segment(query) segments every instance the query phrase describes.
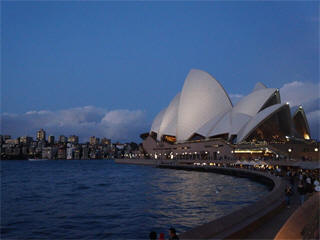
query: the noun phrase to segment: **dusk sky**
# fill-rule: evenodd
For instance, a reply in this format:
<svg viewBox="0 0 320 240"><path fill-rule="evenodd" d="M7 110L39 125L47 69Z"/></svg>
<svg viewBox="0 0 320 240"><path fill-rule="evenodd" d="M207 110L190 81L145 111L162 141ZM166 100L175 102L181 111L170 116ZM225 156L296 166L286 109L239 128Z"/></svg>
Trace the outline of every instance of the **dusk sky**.
<svg viewBox="0 0 320 240"><path fill-rule="evenodd" d="M302 104L307 114L313 137L319 139L319 122L320 118L319 95L319 1L276 1L260 2L256 1L174 2L106 2L75 2L71 1L37 2L6 2L1 2L2 56L1 87L1 133L16 137L24 135L34 136L38 129L43 128L50 134L58 136L75 134L80 136L80 140L85 141L91 136L106 137L121 141L139 141L139 134L149 131L152 120L158 112L167 106L172 98L181 90L185 79L190 69L201 69L211 74L221 83L234 102L251 92L256 82L263 82L267 87L279 88L282 100L290 102L291 106Z"/></svg>

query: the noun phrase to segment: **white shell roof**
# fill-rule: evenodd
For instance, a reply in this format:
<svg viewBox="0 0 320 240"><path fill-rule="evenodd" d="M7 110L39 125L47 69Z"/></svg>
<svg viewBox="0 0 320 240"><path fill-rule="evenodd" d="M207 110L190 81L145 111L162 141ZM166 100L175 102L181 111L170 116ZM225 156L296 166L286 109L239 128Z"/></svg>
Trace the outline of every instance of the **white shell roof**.
<svg viewBox="0 0 320 240"><path fill-rule="evenodd" d="M257 83L251 93L242 99L233 107L228 95L218 81L209 74L203 71L192 69L186 77L182 91L176 95L167 108L162 110L156 117L153 122L150 132L156 132L158 141L164 135L176 136L177 142L182 142L187 140L195 133L205 137L213 137L222 134L228 134L229 138L233 135L237 135L237 143L244 140L267 118L284 107L288 108L288 114L290 110L287 104L274 104L280 102L279 92L273 88L267 88L261 83ZM277 98L277 101L272 100L275 94ZM266 108L266 103L275 105L270 106ZM288 120L288 124L292 123L289 115Z"/></svg>
<svg viewBox="0 0 320 240"><path fill-rule="evenodd" d="M275 104L277 105L273 105L263 110L253 117L239 134L237 138L237 143L238 143L244 140L248 135L252 133L252 131L256 129L256 127L260 125L261 122L271 115L272 115L280 109L284 107L287 107L290 112L289 107L287 104Z"/></svg>
<svg viewBox="0 0 320 240"><path fill-rule="evenodd" d="M257 89L253 92L247 96L243 98L227 113L221 118L217 122L216 118L206 123L204 127L199 129L204 133L204 129L211 129L207 134L202 136L210 137L222 134L228 133L230 138L231 135L237 135L240 130L248 123L250 119L258 113L268 99L272 97L274 93L276 93L277 89L263 88L261 86L261 90ZM199 131L196 132L199 133Z"/></svg>
<svg viewBox="0 0 320 240"><path fill-rule="evenodd" d="M221 113L226 112L232 108L232 104L227 94L219 82L206 72L192 69L189 73L186 79L181 93L179 109L178 110L177 133L177 141L180 142L189 139L201 126Z"/></svg>
<svg viewBox="0 0 320 240"><path fill-rule="evenodd" d="M257 90L251 93L245 97L240 100L234 107L232 110L234 114L241 113L248 115L252 117L256 115L263 106L267 100L271 97L276 93L277 89L271 88L264 88L266 89Z"/></svg>
<svg viewBox="0 0 320 240"><path fill-rule="evenodd" d="M157 133L158 134L162 120L165 113L166 109L164 109L160 111L155 118L152 124L151 128L150 133L153 132Z"/></svg>
<svg viewBox="0 0 320 240"><path fill-rule="evenodd" d="M170 103L166 110L161 123L158 136L157 137L158 140L160 140L162 135L165 135L176 136L176 129L178 112L180 97L181 94L179 92Z"/></svg>
<svg viewBox="0 0 320 240"><path fill-rule="evenodd" d="M263 83L259 82L257 83L256 83L254 87L253 92L259 90L267 88Z"/></svg>
<svg viewBox="0 0 320 240"><path fill-rule="evenodd" d="M242 113L238 113L232 112L231 129L229 133L229 138L232 135L238 135L239 131L249 122L252 117L248 115Z"/></svg>
<svg viewBox="0 0 320 240"><path fill-rule="evenodd" d="M230 132L231 128L231 111L226 112L224 115L215 126L211 132L209 132L208 137L214 136L222 134L228 134Z"/></svg>
<svg viewBox="0 0 320 240"><path fill-rule="evenodd" d="M304 123L306 127L307 132L310 136L310 130L308 122L306 117L305 112L302 106L298 106L300 107L295 107L291 108L292 119L293 118L295 118L298 113L299 115L299 112L302 116L304 120Z"/></svg>
<svg viewBox="0 0 320 240"><path fill-rule="evenodd" d="M212 131L215 126L219 121L225 114L224 112L223 112L219 114L214 118L210 120L198 129L196 132L198 134L205 137L208 137L209 133Z"/></svg>

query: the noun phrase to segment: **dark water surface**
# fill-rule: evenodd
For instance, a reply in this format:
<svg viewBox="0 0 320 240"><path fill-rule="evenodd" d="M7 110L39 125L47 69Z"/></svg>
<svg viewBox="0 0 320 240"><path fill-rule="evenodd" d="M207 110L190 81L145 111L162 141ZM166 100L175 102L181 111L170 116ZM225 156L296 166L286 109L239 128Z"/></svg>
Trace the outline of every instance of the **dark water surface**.
<svg viewBox="0 0 320 240"><path fill-rule="evenodd" d="M59 160L55 161L1 161L1 239L147 239L150 231L164 232L167 238L167 229L171 226L175 227L178 233L207 222L256 201L268 192L267 187L247 179L210 173L161 169L146 166L126 165L119 165L110 160Z"/></svg>

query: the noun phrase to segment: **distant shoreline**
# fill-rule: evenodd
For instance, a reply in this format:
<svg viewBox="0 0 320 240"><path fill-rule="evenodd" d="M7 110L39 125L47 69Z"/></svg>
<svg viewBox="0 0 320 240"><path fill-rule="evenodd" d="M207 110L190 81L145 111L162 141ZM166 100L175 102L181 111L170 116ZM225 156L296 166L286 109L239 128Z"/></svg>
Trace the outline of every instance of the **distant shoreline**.
<svg viewBox="0 0 320 240"><path fill-rule="evenodd" d="M101 158L97 159L46 159L45 160L52 161L73 161L77 160L78 161L95 160L115 160L112 158ZM4 159L0 158L0 161L12 161L29 160L38 160L37 158L21 158L7 159L9 158ZM45 159L39 159L40 160L44 160Z"/></svg>

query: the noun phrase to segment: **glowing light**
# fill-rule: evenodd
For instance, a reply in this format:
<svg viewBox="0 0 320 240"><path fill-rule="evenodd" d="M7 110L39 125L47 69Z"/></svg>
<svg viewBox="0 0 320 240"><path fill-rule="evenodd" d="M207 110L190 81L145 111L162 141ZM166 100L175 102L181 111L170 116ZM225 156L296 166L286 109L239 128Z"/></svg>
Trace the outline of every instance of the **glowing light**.
<svg viewBox="0 0 320 240"><path fill-rule="evenodd" d="M234 153L263 153L263 151L261 150L235 150Z"/></svg>
<svg viewBox="0 0 320 240"><path fill-rule="evenodd" d="M309 140L310 138L309 134L305 133L304 135L304 139Z"/></svg>
<svg viewBox="0 0 320 240"><path fill-rule="evenodd" d="M318 152L318 148L315 148L314 151L317 152Z"/></svg>
<svg viewBox="0 0 320 240"><path fill-rule="evenodd" d="M293 151L292 150L290 147L288 150L289 153Z"/></svg>

